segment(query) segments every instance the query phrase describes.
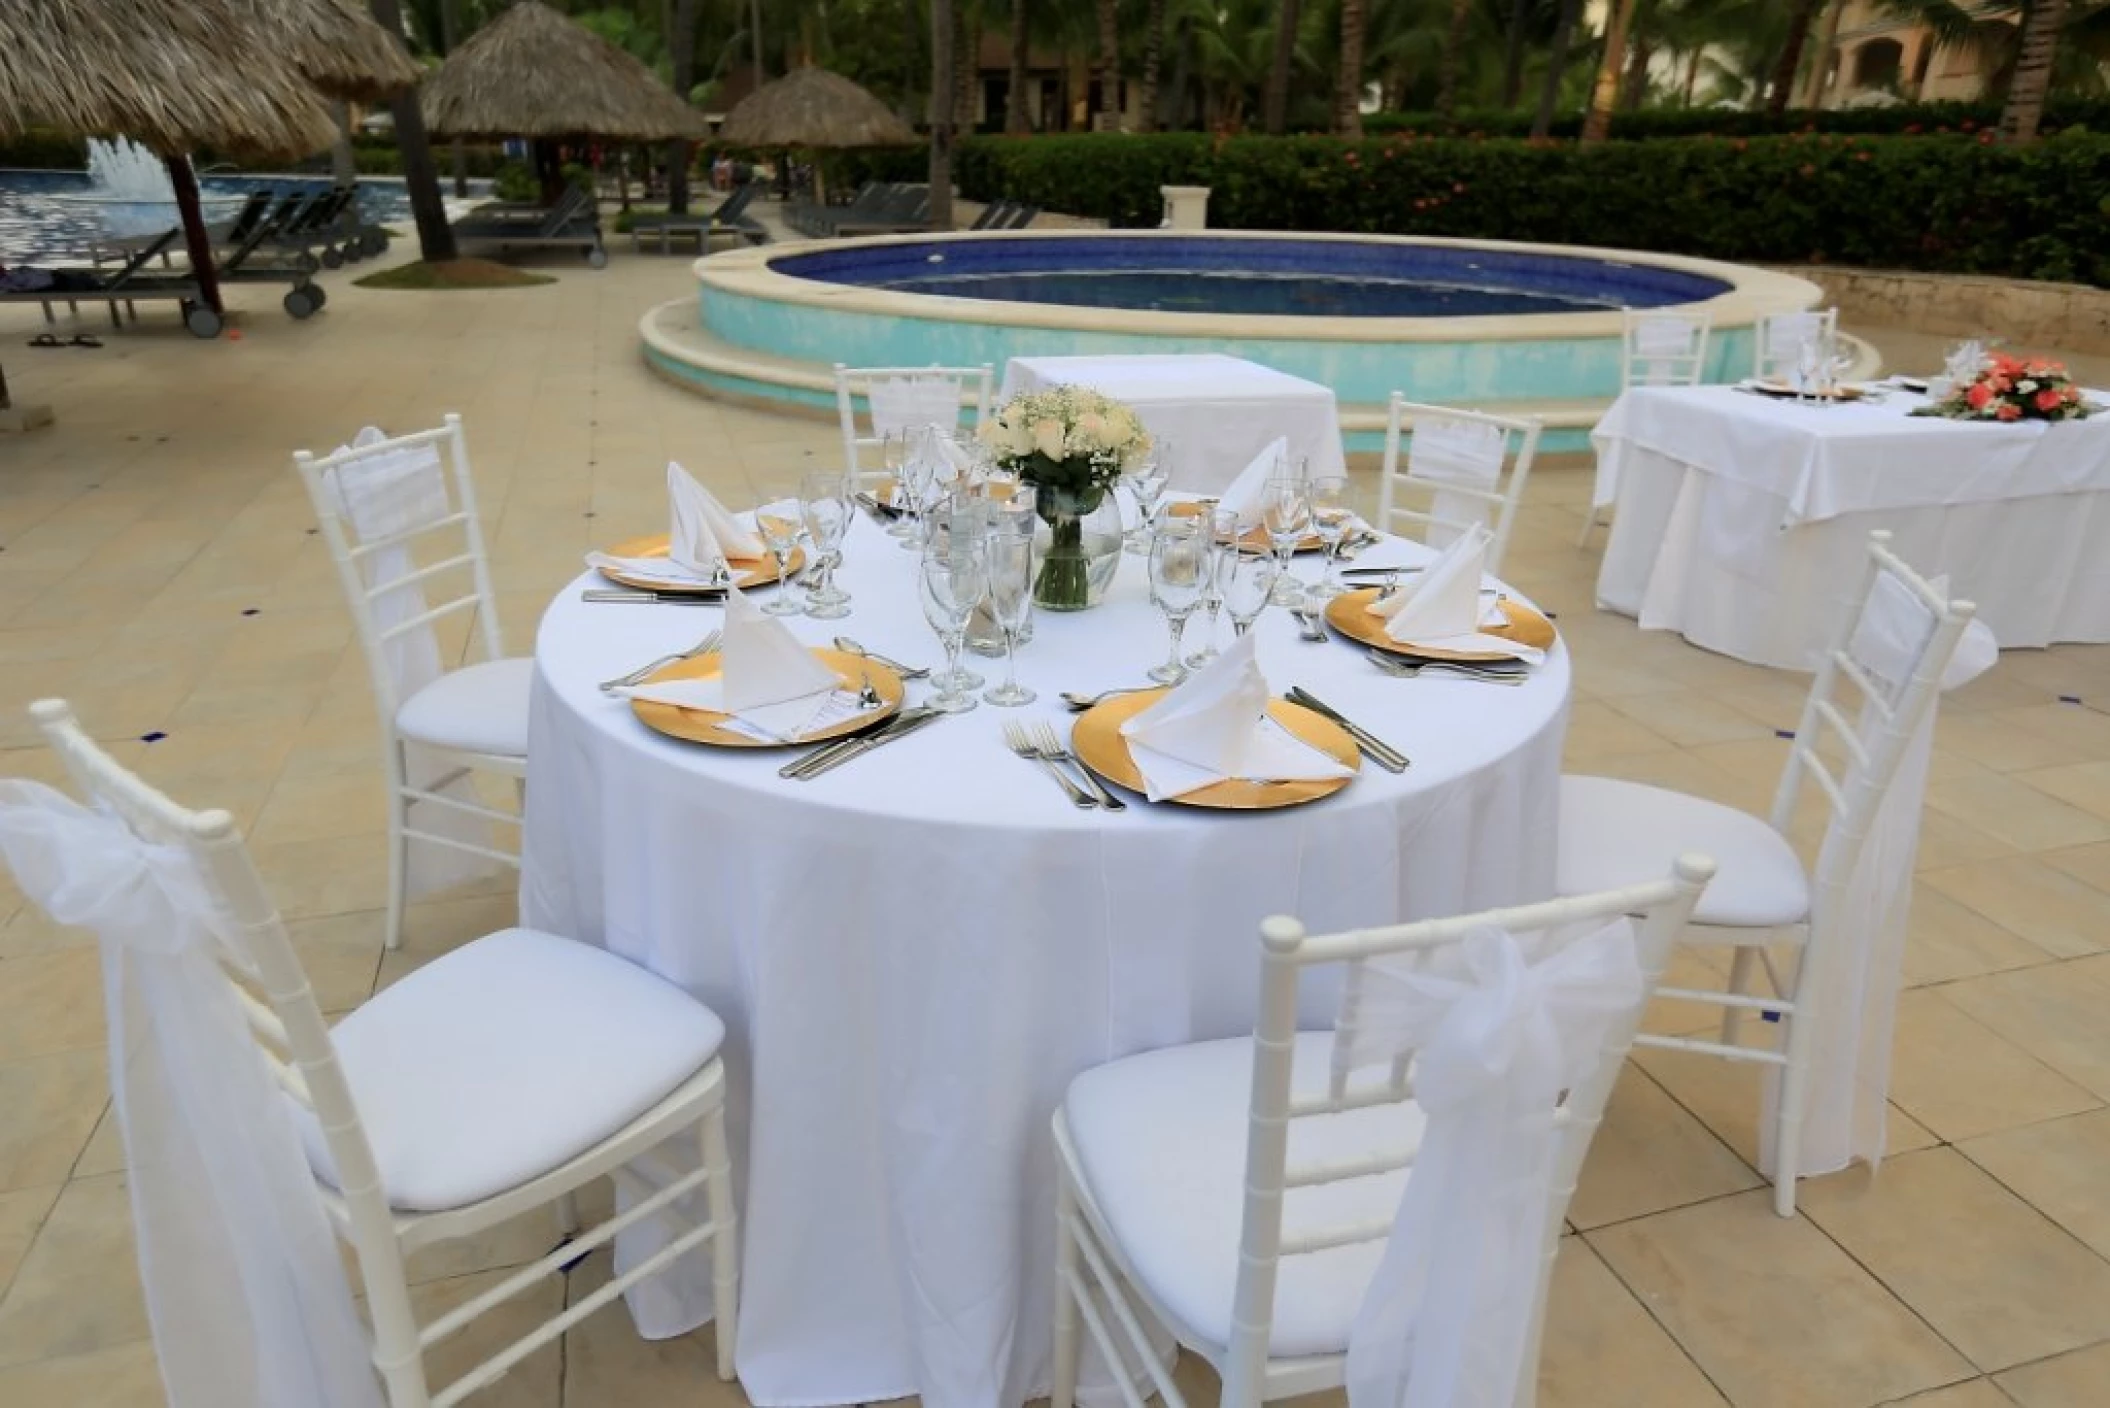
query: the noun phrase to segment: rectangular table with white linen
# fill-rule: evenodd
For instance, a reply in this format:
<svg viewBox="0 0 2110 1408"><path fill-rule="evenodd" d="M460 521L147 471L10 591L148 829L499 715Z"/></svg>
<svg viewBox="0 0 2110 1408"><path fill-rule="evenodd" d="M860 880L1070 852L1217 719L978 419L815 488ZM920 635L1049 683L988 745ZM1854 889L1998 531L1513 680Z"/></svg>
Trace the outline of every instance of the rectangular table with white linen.
<svg viewBox="0 0 2110 1408"><path fill-rule="evenodd" d="M1305 460L1313 475L1336 475L1346 472L1336 399L1332 389L1244 359L1217 354L1187 355L1057 356L1016 357L1007 361L1000 400L1062 384L1094 389L1133 407L1153 436L1170 444L1170 487L1174 492L1219 494L1274 438L1286 438L1291 461Z"/></svg>
<svg viewBox="0 0 2110 1408"><path fill-rule="evenodd" d="M1599 606L1638 618L1643 628L1676 630L1696 645L1758 664L1812 670L1852 604L1868 532L1887 528L1896 551L1928 575L1946 574L1953 596L1973 601L2003 648L2110 639L2110 414L2067 423L1971 423L1910 415L1925 399L1899 390L1841 406L1800 404L1724 386L1632 388L1616 401L1592 434L1599 457L1595 502L1617 506L1596 589Z"/></svg>

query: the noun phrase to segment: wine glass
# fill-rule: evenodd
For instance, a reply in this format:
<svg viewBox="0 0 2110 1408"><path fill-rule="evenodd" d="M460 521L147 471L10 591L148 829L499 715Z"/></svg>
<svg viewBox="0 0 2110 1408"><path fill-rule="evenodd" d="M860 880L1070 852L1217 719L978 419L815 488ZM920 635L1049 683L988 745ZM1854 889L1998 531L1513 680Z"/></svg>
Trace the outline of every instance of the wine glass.
<svg viewBox="0 0 2110 1408"><path fill-rule="evenodd" d="M987 568L982 545L954 539L943 551L928 552L919 560L919 594L926 619L940 639L947 658L947 669L937 679L940 692L928 701L928 707L943 713L962 713L978 707L976 698L958 683L958 661L969 619L988 590Z"/></svg>
<svg viewBox="0 0 2110 1408"><path fill-rule="evenodd" d="M1032 703L1037 696L1034 690L1019 685L1016 679L1016 657L1021 631L1030 616L1032 602L1033 548L1031 532L993 531L984 538L982 546L988 574L987 607L1003 637L1006 665L1004 683L986 690L982 698L998 707L1014 707Z"/></svg>
<svg viewBox="0 0 2110 1408"><path fill-rule="evenodd" d="M1117 481L1128 493L1137 510L1138 522L1124 538L1124 551L1141 555L1148 552L1152 525L1163 502L1169 482L1169 471L1164 454L1169 445L1161 441L1153 449L1151 456Z"/></svg>
<svg viewBox="0 0 2110 1408"><path fill-rule="evenodd" d="M803 523L816 551L817 583L807 591L807 613L819 619L837 619L849 614L850 595L834 585L834 574L841 561L841 546L853 515L849 483L843 474L830 471L812 471L801 477L799 495Z"/></svg>
<svg viewBox="0 0 2110 1408"><path fill-rule="evenodd" d="M956 550L978 553L990 531L990 511L988 505L970 495L956 495L931 502L922 512L926 554L942 554ZM961 663L957 656L948 666L944 675L932 680L949 692L968 692L981 688L986 682L984 676ZM977 606L986 606L986 591ZM970 629L975 618L971 612L969 619Z"/></svg>
<svg viewBox="0 0 2110 1408"><path fill-rule="evenodd" d="M1819 337L1812 336L1802 339L1797 345L1795 351L1795 391L1797 400L1807 400L1816 392L1818 375L1824 360L1824 354Z"/></svg>
<svg viewBox="0 0 2110 1408"><path fill-rule="evenodd" d="M1148 671L1148 678L1165 684L1177 683L1188 673L1182 659L1182 642L1186 621L1200 603L1210 550L1205 526L1192 517L1160 520L1153 533L1148 556L1148 571L1152 600L1167 617L1170 649L1165 663Z"/></svg>
<svg viewBox="0 0 2110 1408"><path fill-rule="evenodd" d="M778 589L762 610L770 616L791 616L801 614L806 607L799 590L789 577L789 560L804 527L803 511L797 480L771 477L756 483L755 527L776 562Z"/></svg>
<svg viewBox="0 0 2110 1408"><path fill-rule="evenodd" d="M1292 607L1302 604L1303 594L1290 571L1291 558L1311 527L1311 513L1307 481L1299 476L1284 475L1269 479L1263 489L1261 505L1262 524L1278 561L1278 567L1271 598L1277 604Z"/></svg>
<svg viewBox="0 0 2110 1408"><path fill-rule="evenodd" d="M1241 525L1235 512L1220 509L1218 499L1206 498L1197 501L1194 519L1203 526L1208 541L1208 558L1202 598L1198 609L1205 618L1203 646L1185 659L1191 669L1205 664L1217 657L1215 642L1224 599L1222 580L1227 560L1236 552Z"/></svg>
<svg viewBox="0 0 2110 1408"><path fill-rule="evenodd" d="M1231 616L1235 637L1243 637L1269 602L1271 590L1279 572L1279 564L1272 554L1239 545L1220 567L1218 580L1227 612Z"/></svg>
<svg viewBox="0 0 2110 1408"><path fill-rule="evenodd" d="M905 491L904 509L911 519L901 545L909 550L922 550L927 536L926 512L930 508L936 484L939 455L935 440L939 428L927 425L909 430L899 489Z"/></svg>
<svg viewBox="0 0 2110 1408"><path fill-rule="evenodd" d="M886 532L895 539L908 539L914 531L914 526L907 515L907 493L903 472L911 451L910 432L903 427L884 431L881 438L883 460L889 474L891 505L895 512Z"/></svg>
<svg viewBox="0 0 2110 1408"><path fill-rule="evenodd" d="M1323 600L1339 595L1345 590L1338 577L1338 555L1353 525L1355 517L1351 484L1347 476L1319 476L1308 481L1307 497L1312 528L1325 547L1325 565L1318 583L1310 593Z"/></svg>

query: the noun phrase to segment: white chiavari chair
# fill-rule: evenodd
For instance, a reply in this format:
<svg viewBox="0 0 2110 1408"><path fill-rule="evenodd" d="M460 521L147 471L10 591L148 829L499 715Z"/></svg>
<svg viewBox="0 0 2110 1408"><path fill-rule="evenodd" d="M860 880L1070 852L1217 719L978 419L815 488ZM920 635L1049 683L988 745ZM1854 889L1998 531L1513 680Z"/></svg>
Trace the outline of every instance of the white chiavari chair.
<svg viewBox="0 0 2110 1408"><path fill-rule="evenodd" d="M933 424L957 430L963 406L972 409L968 430L978 430L989 413L993 390L994 366L852 367L839 363L834 365L836 399L847 473L862 483L862 452L877 450L886 434ZM857 408L858 400L865 402L865 417L861 428Z"/></svg>
<svg viewBox="0 0 2110 1408"><path fill-rule="evenodd" d="M211 978L152 990L247 1029L236 1060L258 1063L291 1112L284 1133L332 1230L354 1250L367 1308L366 1346L390 1408L451 1408L632 1286L708 1242L716 1313L716 1372L731 1380L738 1292L737 1233L725 1123L721 1020L681 990L600 948L520 927L481 937L402 977L330 1029L231 817L224 811L191 812L149 787L92 742L63 701L44 700L32 712L81 792L131 835L101 838L106 875L113 841L138 847L125 859L165 866L172 847L201 904L193 915L212 935ZM675 1233L664 1247L443 1386L429 1384L426 1356L433 1347L643 1219L659 1217ZM421 1327L414 1316L404 1263L418 1249L470 1236L547 1205L572 1238ZM579 1233L575 1192L604 1175L633 1180L633 1204L598 1227ZM294 1282L258 1266L255 1248L245 1268L259 1294L293 1295ZM165 956L169 935L104 934L106 958L132 944ZM153 1161L133 1169L135 1182L173 1176ZM640 1179L628 1166L641 1159L655 1177ZM671 1152L680 1165L668 1173L655 1163ZM221 1216L264 1215L221 1207Z"/></svg>
<svg viewBox="0 0 2110 1408"><path fill-rule="evenodd" d="M1889 533L1873 533L1856 604L1813 680L1767 820L1703 798L1625 780L1572 774L1562 778L1557 884L1559 894L1588 893L1642 876L1670 838L1715 855L1721 871L1700 902L1680 942L1734 949L1727 990L1664 989L1661 995L1720 1007L1724 1014L1719 1041L1644 1033L1636 1045L1700 1053L1770 1067L1776 1082L1770 1118L1762 1122L1762 1162L1774 1175L1776 1213L1792 1217L1819 1022L1858 1022L1854 991L1832 991L1822 975L1836 971L1842 952L1874 942L1872 916L1847 898L1858 885L1888 886L1898 879L1862 870L1908 854L1918 826L1917 782L1905 808L1885 808L1915 739L1930 727L1944 677L1976 609L1918 576L1887 548ZM1827 820L1816 867L1806 868L1789 837L1808 783L1814 785ZM1770 1047L1741 1044L1745 1015L1757 1013L1777 1036ZM1755 967L1764 967L1773 996L1749 992Z"/></svg>
<svg viewBox="0 0 2110 1408"><path fill-rule="evenodd" d="M1637 386L1690 386L1699 384L1704 377L1712 322L1707 312L1666 312L1658 310L1628 309L1625 313L1622 360L1622 391ZM1600 524L1610 505L1594 504L1587 508L1576 546L1584 546L1592 529Z"/></svg>
<svg viewBox="0 0 2110 1408"><path fill-rule="evenodd" d="M1053 1408L1069 1408L1077 1388L1082 1331L1097 1348L1130 1408L1141 1408L1145 1380L1174 1408L1185 1402L1153 1349L1166 1332L1219 1370L1227 1408L1421 1372L1472 1376L1475 1392L1444 1401L1531 1403L1545 1293L1568 1200L1651 987L1712 868L1702 856L1684 856L1669 878L1598 895L1330 936L1308 936L1295 920L1273 917L1262 924L1260 1012L1253 1037L1176 1047L1114 1061L1078 1076L1054 1120L1058 1162L1058 1276ZM1334 1030L1298 1031L1300 977L1321 964L1344 968ZM1401 1316L1400 1291L1425 1284L1418 1315ZM1460 1004L1472 1004L1476 1020L1445 1022ZM1446 1226L1489 1233L1443 1241ZM1372 1401L1399 1402L1389 1383Z"/></svg>
<svg viewBox="0 0 2110 1408"><path fill-rule="evenodd" d="M1543 428L1537 417L1510 417L1411 402L1395 391L1390 399L1380 486L1378 525L1383 531L1416 537L1433 547L1443 547L1475 523L1488 527L1493 534L1484 569L1491 574L1499 573ZM1408 437L1403 469L1401 452L1403 435Z"/></svg>
<svg viewBox="0 0 2110 1408"><path fill-rule="evenodd" d="M1804 345L1818 341L1828 342L1837 336L1838 308L1818 309L1773 314L1761 317L1755 325L1755 348L1754 373L1757 377L1793 383L1798 367L1799 354Z"/></svg>
<svg viewBox="0 0 2110 1408"><path fill-rule="evenodd" d="M518 815L489 806L475 790L473 773L490 772L522 782L526 775L531 659L505 657L460 416L449 414L439 428L386 439L371 431L353 446L322 457L300 450L292 458L310 495L349 604L369 670L381 723L389 803L390 872L386 924L386 946L399 947L406 896L466 878L479 862L518 865L518 853L492 846L491 824L518 827ZM473 641L481 658L447 669L434 628L464 615L473 619ZM412 842L440 848L413 876ZM438 605L428 605L428 590L446 595Z"/></svg>

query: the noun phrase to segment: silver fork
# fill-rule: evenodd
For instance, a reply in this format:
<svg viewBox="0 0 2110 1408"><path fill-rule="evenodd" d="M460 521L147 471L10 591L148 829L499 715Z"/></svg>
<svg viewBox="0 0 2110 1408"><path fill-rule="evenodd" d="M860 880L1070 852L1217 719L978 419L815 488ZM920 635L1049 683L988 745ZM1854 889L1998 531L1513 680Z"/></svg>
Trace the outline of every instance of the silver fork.
<svg viewBox="0 0 2110 1408"><path fill-rule="evenodd" d="M1374 651L1365 652L1371 663L1390 677L1411 679L1425 672L1502 685L1520 686L1528 681L1525 672L1479 668L1464 662L1423 661L1415 662L1395 659Z"/></svg>
<svg viewBox="0 0 2110 1408"><path fill-rule="evenodd" d="M1007 721L1003 726L1004 738L1011 750L1023 759L1040 764L1061 787L1075 806L1086 809L1095 808L1098 804L1092 796L1073 783L1060 767L1044 757L1020 724Z"/></svg>
<svg viewBox="0 0 2110 1408"><path fill-rule="evenodd" d="M600 683L599 688L605 692L634 686L656 671L672 663L709 653L717 648L722 638L722 630L714 630L687 650L663 656L625 674Z"/></svg>
<svg viewBox="0 0 2110 1408"><path fill-rule="evenodd" d="M1100 806L1108 811L1126 811L1126 804L1100 781L1098 777L1071 751L1063 744L1052 726L1043 721L1036 721L1030 727L1030 736L1043 760L1056 765L1073 764L1086 786L1095 796Z"/></svg>

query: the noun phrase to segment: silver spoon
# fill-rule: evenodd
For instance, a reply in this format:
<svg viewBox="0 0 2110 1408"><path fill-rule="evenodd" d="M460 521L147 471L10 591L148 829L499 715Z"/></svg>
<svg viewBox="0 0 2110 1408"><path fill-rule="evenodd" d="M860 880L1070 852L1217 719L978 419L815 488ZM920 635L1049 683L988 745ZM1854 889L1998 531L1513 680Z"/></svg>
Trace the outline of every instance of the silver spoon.
<svg viewBox="0 0 2110 1408"><path fill-rule="evenodd" d="M1146 692L1163 687L1155 685L1150 686L1109 689L1095 694L1087 694L1065 691L1060 696L1068 708L1074 711L1081 711L1092 708L1104 700L1122 695Z"/></svg>
<svg viewBox="0 0 2110 1408"><path fill-rule="evenodd" d="M676 662L709 653L717 648L722 636L722 631L714 630L685 651L661 657L626 674L600 683L599 687L604 693L634 686L659 669Z"/></svg>
<svg viewBox="0 0 2110 1408"><path fill-rule="evenodd" d="M834 645L838 650L867 659L893 670L906 680L925 678L931 673L928 667L914 667L868 650L853 639L839 634L834 639Z"/></svg>

